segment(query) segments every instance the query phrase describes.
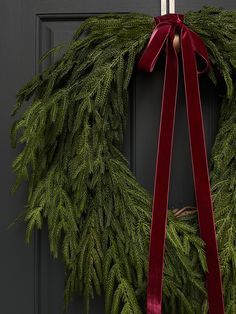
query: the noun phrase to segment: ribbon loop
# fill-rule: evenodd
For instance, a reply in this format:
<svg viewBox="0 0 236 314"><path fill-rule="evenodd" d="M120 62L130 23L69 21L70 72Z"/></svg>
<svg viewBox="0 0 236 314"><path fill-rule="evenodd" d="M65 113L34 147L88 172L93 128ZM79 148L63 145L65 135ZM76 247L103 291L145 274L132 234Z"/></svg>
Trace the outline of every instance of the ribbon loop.
<svg viewBox="0 0 236 314"><path fill-rule="evenodd" d="M188 122L195 189L196 201L197 205L200 231L201 236L205 243L206 256L208 268L207 279L209 314L224 314L224 307L223 296L214 221L213 214L213 208L211 196L203 125L199 89L198 74L208 71L209 65L209 61L207 51L201 38L184 24L184 15L176 14L168 14L155 18L156 26L154 29L148 44L139 62L138 68L148 72L152 72L164 45L166 45L166 65L159 136L154 189L150 244L148 278L147 297L147 314L161 314L162 310L162 289L165 243L168 202L169 187L174 126L178 81L178 59L177 54L173 46L173 39L176 32L180 33L185 89ZM198 69L196 57L197 55L203 63L203 70Z"/></svg>
<svg viewBox="0 0 236 314"><path fill-rule="evenodd" d="M190 36L191 44L192 48L193 46L194 51L200 59L202 64L202 69L200 70L198 70L198 74L201 74L207 72L210 64L208 54L205 46L201 38L195 33L189 29L187 29L187 36Z"/></svg>

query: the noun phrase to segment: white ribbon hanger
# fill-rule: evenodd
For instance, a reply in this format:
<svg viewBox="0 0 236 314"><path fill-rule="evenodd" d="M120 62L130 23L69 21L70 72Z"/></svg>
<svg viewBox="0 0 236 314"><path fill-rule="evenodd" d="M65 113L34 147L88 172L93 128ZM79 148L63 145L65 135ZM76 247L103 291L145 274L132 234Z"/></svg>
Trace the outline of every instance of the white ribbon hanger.
<svg viewBox="0 0 236 314"><path fill-rule="evenodd" d="M168 13L175 13L175 0L161 0L161 15L164 15Z"/></svg>

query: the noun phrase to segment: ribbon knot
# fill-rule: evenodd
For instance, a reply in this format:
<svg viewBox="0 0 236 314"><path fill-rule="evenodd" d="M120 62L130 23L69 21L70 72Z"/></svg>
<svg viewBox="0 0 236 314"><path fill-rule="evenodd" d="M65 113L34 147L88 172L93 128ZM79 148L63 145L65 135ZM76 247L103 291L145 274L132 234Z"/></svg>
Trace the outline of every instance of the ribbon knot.
<svg viewBox="0 0 236 314"><path fill-rule="evenodd" d="M138 65L139 69L143 70L147 72L152 72L155 66L158 57L165 43L166 43L170 46L173 46L173 40L176 33L180 33L181 46L183 44L187 49L191 49L197 54L201 61L201 69L196 71L198 74L203 73L207 71L209 67L209 60L207 51L203 42L201 38L194 32L187 27L184 23L184 15L180 14L169 14L161 16L154 18L156 25L151 36L148 44L140 60ZM171 48L169 46L169 51Z"/></svg>
<svg viewBox="0 0 236 314"><path fill-rule="evenodd" d="M184 19L184 15L182 14L166 14L168 15L164 15L156 17L154 19L157 26L160 22L161 23L169 24L173 26L177 25L182 26L183 24Z"/></svg>
<svg viewBox="0 0 236 314"><path fill-rule="evenodd" d="M166 229L168 200L171 162L173 141L174 123L176 108L179 66L177 53L173 46L173 40L177 31L180 35L187 113L194 183L200 233L205 245L206 256L208 268L207 281L209 310L210 314L224 314L224 305L220 271L213 213L213 208L211 196L207 160L198 78L198 74L206 72L209 66L209 61L207 51L201 38L184 24L184 16L179 14L169 14L155 18L156 25L151 36L148 44L142 55L138 65L139 69L149 72L153 71L157 60L162 50L165 48L166 56L166 63L163 96L156 165L156 169L153 199L152 221L150 241L149 262L147 296L147 314L161 314L162 308L162 286ZM197 58L201 60L202 67L198 70Z"/></svg>

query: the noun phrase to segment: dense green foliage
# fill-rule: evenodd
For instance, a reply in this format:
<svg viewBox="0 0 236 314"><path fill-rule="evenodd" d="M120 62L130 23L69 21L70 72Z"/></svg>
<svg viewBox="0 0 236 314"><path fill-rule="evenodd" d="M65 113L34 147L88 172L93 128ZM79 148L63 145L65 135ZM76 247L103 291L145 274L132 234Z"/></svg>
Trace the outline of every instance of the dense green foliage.
<svg viewBox="0 0 236 314"><path fill-rule="evenodd" d="M27 224L26 240L30 241L32 232L35 227L41 229L44 223L48 229L51 253L54 257L63 256L67 278L65 289L65 304L68 305L74 294L78 292L85 297L85 313L89 313L89 302L94 295L104 293L106 313L136 314L145 312L145 297L150 225L151 219L151 196L137 181L129 169L128 163L121 152L127 117L128 89L136 60L147 43L154 25L153 18L142 14L109 14L90 18L81 25L65 52L62 58L28 83L18 94L14 114L25 101L31 100L31 104L12 128L12 141L14 146L18 143L24 144L22 150L14 162L13 167L17 176L14 191L22 181L27 180L29 190L25 220ZM227 91L222 112L221 127L217 137L212 160L212 180L214 188L217 229L225 287L225 296L229 313L233 313L235 306L236 259L234 226L236 221L235 196L235 189L236 148L234 143L236 119L236 114L232 80L233 70L236 66L236 13L227 11L206 8L199 12L189 12L186 17L186 24L201 35L206 43L213 65L210 77L216 84L223 77ZM165 313L207 313L206 292L204 286L204 273L206 269L203 244L198 235L195 213L189 218L180 218L170 209L168 217L163 304Z"/></svg>
<svg viewBox="0 0 236 314"><path fill-rule="evenodd" d="M216 223L219 249L223 279L223 284L225 292L225 299L227 307L227 313L231 314L236 312L236 229L235 231L236 222L236 153L236 95L229 101L225 101L222 106L222 111L219 131L215 143L212 155L212 170L211 174L212 188L214 194L215 218Z"/></svg>

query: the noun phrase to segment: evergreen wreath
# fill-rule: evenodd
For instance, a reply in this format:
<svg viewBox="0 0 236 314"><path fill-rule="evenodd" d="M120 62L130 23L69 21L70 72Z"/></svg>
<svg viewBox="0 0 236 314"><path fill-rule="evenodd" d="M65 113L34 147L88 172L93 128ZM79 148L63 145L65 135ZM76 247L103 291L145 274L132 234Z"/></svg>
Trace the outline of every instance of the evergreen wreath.
<svg viewBox="0 0 236 314"><path fill-rule="evenodd" d="M26 239L29 243L34 228L41 229L43 224L47 224L51 253L55 258L62 255L67 276L65 288L65 306L67 306L75 293L79 292L85 298L85 313L89 313L89 301L96 295L105 294L105 313L120 314L145 313L145 298L152 197L135 179L121 151L126 124L128 100L128 88L136 62L147 43L154 27L153 17L132 13L128 14L107 14L87 19L78 29L61 59L31 80L18 93L13 116L25 101L32 100L31 104L13 125L11 134L13 146L23 142L22 150L13 164L16 180L13 190L17 189L23 180L28 180L28 202L24 217L27 224ZM209 76L215 85L224 86L221 96L222 102L219 129L214 145L210 164L217 233L227 313L236 313L236 162L236 103L234 82L236 65L236 12L212 8L204 8L198 12L187 12L184 23L202 37L208 50L212 66ZM164 275L163 302L164 313L207 313L207 298L204 282L206 266L203 244L198 234L196 213L192 212L169 210L167 232ZM56 52L57 47L45 55Z"/></svg>

